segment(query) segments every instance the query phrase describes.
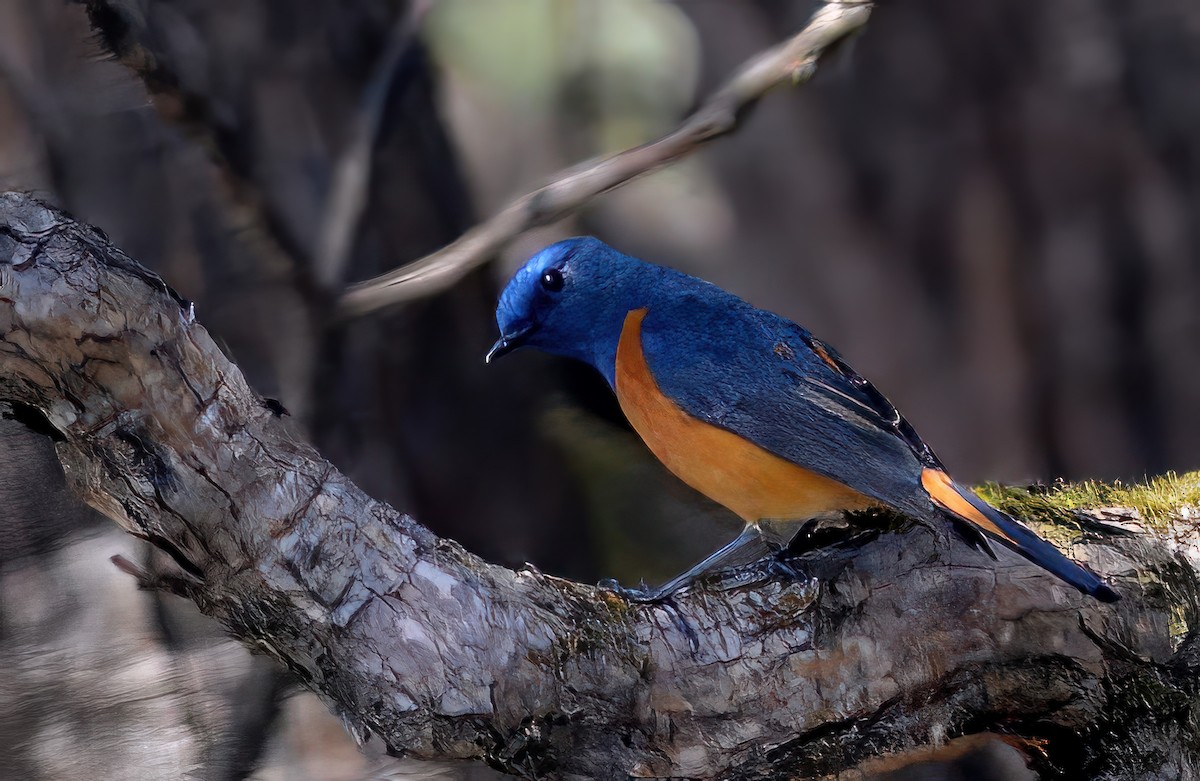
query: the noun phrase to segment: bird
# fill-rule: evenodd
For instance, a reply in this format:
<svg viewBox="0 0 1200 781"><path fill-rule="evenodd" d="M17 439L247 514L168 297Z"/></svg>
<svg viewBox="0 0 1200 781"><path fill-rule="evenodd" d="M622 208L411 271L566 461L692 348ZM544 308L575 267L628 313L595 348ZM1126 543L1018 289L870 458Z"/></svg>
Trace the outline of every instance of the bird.
<svg viewBox="0 0 1200 781"><path fill-rule="evenodd" d="M676 270L625 255L594 237L564 239L537 252L518 269L501 293L495 313L500 336L485 357L488 363L519 348L530 347L590 364L605 378L633 429L668 470L695 489L739 516L745 525L737 538L657 589L624 589L623 594L644 602L662 601L707 573L744 556L747 547L764 541L764 526L792 524L852 511L885 506L926 525L952 523L994 557L985 540L992 539L1104 603L1118 600L1118 594L1097 575L1074 562L1019 521L993 507L949 475L941 461L888 399L853 369L833 347L786 318L758 308L712 284Z"/></svg>

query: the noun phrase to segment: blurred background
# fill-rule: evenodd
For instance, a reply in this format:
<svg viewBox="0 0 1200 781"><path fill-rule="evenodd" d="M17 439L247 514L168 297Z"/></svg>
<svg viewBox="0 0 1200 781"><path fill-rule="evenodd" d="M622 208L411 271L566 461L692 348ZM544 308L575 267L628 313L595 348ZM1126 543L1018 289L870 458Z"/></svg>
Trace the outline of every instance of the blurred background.
<svg viewBox="0 0 1200 781"><path fill-rule="evenodd" d="M699 275L803 324L836 347L899 406L952 470L965 480L1129 479L1200 464L1200 6L1192 0L1016 0L883 2L863 34L825 63L812 84L770 95L738 132L672 167L598 199L580 215L529 235L447 294L340 325L330 314L338 290L430 252L570 163L649 140L671 128L745 59L802 28L813 2L704 0L0 0L0 189L30 190L93 224L197 305L198 315L259 391L284 403L296 429L365 489L492 561L580 578L662 579L724 542L739 524L664 473L624 424L607 388L585 368L524 351L486 368L497 290L529 253L560 237L591 232L625 252ZM142 593L108 562L114 553L154 567L154 555L66 496L49 441L13 420L0 420L0 749L2 778L353 779L484 773L389 760L373 742L361 753L324 706L174 597Z"/></svg>

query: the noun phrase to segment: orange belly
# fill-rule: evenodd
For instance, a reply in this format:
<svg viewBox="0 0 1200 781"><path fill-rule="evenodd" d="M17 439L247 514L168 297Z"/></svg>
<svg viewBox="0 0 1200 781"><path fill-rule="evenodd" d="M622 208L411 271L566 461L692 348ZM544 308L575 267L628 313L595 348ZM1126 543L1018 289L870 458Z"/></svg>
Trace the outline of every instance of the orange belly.
<svg viewBox="0 0 1200 781"><path fill-rule="evenodd" d="M615 370L615 389L620 405L635 430L670 471L697 490L736 513L748 523L764 520L805 520L831 511L861 509L874 504L869 498L840 483L803 468L725 430L692 418L661 392L646 363L641 342L641 328L647 309L638 309L627 315L618 345Z"/></svg>

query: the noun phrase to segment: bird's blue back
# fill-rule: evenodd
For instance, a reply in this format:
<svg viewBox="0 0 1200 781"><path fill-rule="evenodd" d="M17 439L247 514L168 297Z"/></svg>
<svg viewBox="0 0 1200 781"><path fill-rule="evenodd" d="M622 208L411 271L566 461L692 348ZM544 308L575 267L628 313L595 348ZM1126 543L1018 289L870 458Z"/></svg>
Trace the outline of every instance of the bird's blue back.
<svg viewBox="0 0 1200 781"><path fill-rule="evenodd" d="M1108 602L1119 598L1112 589L1021 524L986 504L968 488L956 483L895 407L832 349L793 322L759 309L707 282L624 255L593 238L575 238L549 246L530 259L507 285L496 311L501 334L488 359L526 344L593 364L621 398L618 348L624 350L630 329L635 369L629 370L643 395L631 402L653 436L657 421L679 418L662 400L682 412L687 423L673 431L723 430L801 469L791 476L804 482L813 473L925 522L949 517L987 534L1084 591ZM692 464L704 462L697 481L710 480L720 453L687 454L688 442L714 441L676 433L659 455ZM760 478L771 468L757 467Z"/></svg>
<svg viewBox="0 0 1200 781"><path fill-rule="evenodd" d="M797 324L755 307L705 282L680 274L674 294L651 305L642 326L642 346L648 365L662 392L691 416L734 433L791 462L835 480L873 498L921 515L930 507L918 489L923 455L928 452L919 439L903 437L903 420L890 404L828 348Z"/></svg>

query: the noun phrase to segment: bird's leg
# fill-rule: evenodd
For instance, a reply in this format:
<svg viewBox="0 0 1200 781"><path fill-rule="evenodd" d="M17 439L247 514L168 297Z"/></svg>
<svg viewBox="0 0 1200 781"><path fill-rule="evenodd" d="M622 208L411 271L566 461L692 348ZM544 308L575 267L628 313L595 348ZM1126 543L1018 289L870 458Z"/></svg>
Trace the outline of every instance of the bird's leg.
<svg viewBox="0 0 1200 781"><path fill-rule="evenodd" d="M818 521L810 519L797 530L795 521L787 519L773 522L766 520L760 522L763 540L771 552L768 562L768 570L772 575L785 580L802 580L805 576L788 561L792 557L791 543L798 537L804 534L806 528Z"/></svg>
<svg viewBox="0 0 1200 781"><path fill-rule="evenodd" d="M795 522L790 520L780 520L764 519L757 524L761 541L770 553L777 554L786 549L788 543L795 533Z"/></svg>
<svg viewBox="0 0 1200 781"><path fill-rule="evenodd" d="M600 582L600 587L611 590L631 601L649 603L662 601L693 582L706 572L736 563L744 563L754 559L747 559L742 555L746 547L754 544L763 545L762 533L758 525L753 523L746 525L738 537L683 573L657 588L649 589L634 589L622 587L613 580L609 579Z"/></svg>

